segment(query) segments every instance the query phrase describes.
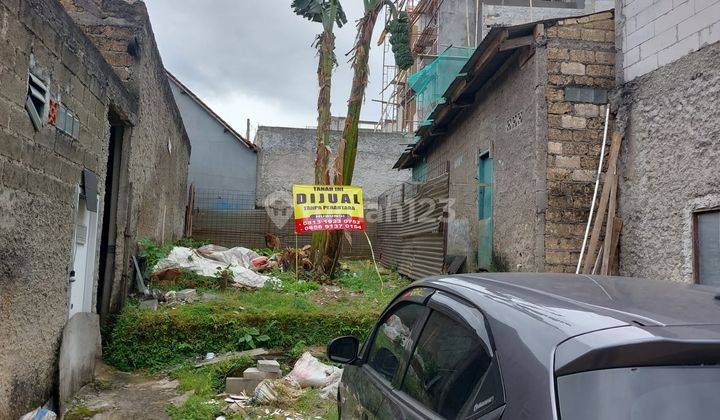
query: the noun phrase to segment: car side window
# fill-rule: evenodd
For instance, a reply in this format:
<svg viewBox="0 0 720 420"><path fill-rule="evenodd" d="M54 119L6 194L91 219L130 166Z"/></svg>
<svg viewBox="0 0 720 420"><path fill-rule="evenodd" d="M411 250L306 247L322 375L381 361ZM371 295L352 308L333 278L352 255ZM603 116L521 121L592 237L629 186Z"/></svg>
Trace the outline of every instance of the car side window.
<svg viewBox="0 0 720 420"><path fill-rule="evenodd" d="M389 381L391 381L399 368L403 353L411 344L412 330L418 319L423 313L425 308L424 306L416 303L404 303L384 318L383 322L378 329L376 333L371 347L369 351L368 365Z"/></svg>
<svg viewBox="0 0 720 420"><path fill-rule="evenodd" d="M401 386L401 390L444 418L456 418L490 365L491 359L477 334L454 319L438 311L433 310L421 334L410 361L405 377Z"/></svg>

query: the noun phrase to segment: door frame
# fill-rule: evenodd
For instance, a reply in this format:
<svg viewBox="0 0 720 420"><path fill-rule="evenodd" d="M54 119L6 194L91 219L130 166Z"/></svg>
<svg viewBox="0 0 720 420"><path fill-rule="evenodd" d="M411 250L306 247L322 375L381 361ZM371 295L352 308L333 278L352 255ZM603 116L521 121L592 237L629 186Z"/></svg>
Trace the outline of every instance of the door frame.
<svg viewBox="0 0 720 420"><path fill-rule="evenodd" d="M97 276L96 269L96 261L98 254L97 243L98 245L98 213L86 210L89 214L89 219L87 228L86 239L87 254L85 258L85 269L82 292L82 303L81 308L71 313L72 294L73 284L69 282L70 275L68 271L68 319L75 313L93 312L93 298L95 285ZM73 218L72 253L72 264L69 271L74 271L76 254L77 226L77 218L80 210L81 199L84 195L81 186L77 184L75 193Z"/></svg>
<svg viewBox="0 0 720 420"><path fill-rule="evenodd" d="M477 247L476 257L478 269L490 270L492 267L493 243L493 231L494 227L493 220L494 207L493 203L494 177L493 159L491 155L490 149L481 149L478 154L477 165L477 174L476 179L478 183L477 192L478 232L477 238L478 242ZM486 178L485 170L489 170L489 182L483 182ZM486 210L490 217L483 217Z"/></svg>

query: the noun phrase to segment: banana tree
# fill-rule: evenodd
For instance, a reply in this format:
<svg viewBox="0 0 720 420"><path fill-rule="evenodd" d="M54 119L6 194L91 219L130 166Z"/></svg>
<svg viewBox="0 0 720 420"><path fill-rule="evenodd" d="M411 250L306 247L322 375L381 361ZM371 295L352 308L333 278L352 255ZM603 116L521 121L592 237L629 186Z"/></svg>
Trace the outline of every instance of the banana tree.
<svg viewBox="0 0 720 420"><path fill-rule="evenodd" d="M398 6L402 6L403 0L394 1L388 0L364 0L364 15L357 23L357 35L354 47L350 53L354 73L344 130L338 148L338 154L334 164L335 174L334 185L351 185L352 181L357 151L358 137L358 129L364 96L368 81L368 64L373 32L378 18L383 8L387 7L393 18L392 24L386 29L392 34L404 35L397 38L393 44L397 64L403 68L407 68L412 64L412 60L408 63L405 57L401 60L397 54L399 51L408 52L409 41L406 15L398 13ZM325 248L325 256L322 261L322 272L332 276L341 252L341 245L342 231L330 231ZM399 48L394 48L397 43Z"/></svg>
<svg viewBox="0 0 720 420"><path fill-rule="evenodd" d="M321 23L324 31L317 37L313 46L317 48L319 57L318 72L319 93L317 106L318 110L318 125L316 139L315 184L324 185L330 184L329 165L330 154L329 143L329 135L331 120L331 95L332 71L336 63L334 51L335 47L334 25L341 27L347 22L347 18L338 0L293 0L291 7L296 14L311 21ZM321 268L324 251L327 241L327 234L323 232L315 232L312 237L312 244L315 266Z"/></svg>

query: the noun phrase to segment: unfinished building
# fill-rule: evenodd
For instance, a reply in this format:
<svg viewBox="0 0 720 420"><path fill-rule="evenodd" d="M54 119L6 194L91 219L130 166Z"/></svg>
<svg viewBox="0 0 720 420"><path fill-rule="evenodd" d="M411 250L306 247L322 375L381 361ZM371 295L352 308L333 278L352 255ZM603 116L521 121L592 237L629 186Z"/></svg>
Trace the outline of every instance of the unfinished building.
<svg viewBox="0 0 720 420"><path fill-rule="evenodd" d="M58 356L64 344L63 329L82 315L86 321L74 325L72 331L90 361L96 354L94 338L99 336L97 314L107 315L121 306L131 281L131 259L139 239L146 236L168 241L182 234L187 172L190 147L159 56L144 4L136 1L0 0L0 321L0 419L15 419L51 399L55 405L64 401L89 371L76 372ZM79 353L69 356L77 361Z"/></svg>
<svg viewBox="0 0 720 420"><path fill-rule="evenodd" d="M407 0L403 6L408 15L411 29L410 35L411 49L416 63L406 71L396 68L391 61L389 42L384 44L382 88L379 100L382 105L382 119L395 121L395 129L412 133L420 126L426 123L427 117L442 99L442 95L473 52L493 27L512 26L547 19L582 15L609 10L614 7L614 0Z"/></svg>

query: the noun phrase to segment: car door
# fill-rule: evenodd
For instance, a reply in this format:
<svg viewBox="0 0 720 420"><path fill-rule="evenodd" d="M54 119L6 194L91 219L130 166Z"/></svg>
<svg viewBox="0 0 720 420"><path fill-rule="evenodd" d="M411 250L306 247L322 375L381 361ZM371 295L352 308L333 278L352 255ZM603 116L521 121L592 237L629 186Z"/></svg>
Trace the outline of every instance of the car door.
<svg viewBox="0 0 720 420"><path fill-rule="evenodd" d="M392 389L393 383L403 371L413 343L419 331L419 326L427 316L428 310L424 303L435 290L426 288L415 288L407 291L398 297L383 314L370 336L362 352L361 360L354 364L346 366L339 389L341 419L374 419L387 393Z"/></svg>
<svg viewBox="0 0 720 420"><path fill-rule="evenodd" d="M484 316L477 308L444 292L436 292L428 301L428 314L420 333L415 341L403 373L396 380L392 389L387 393L376 415L381 419L453 419L457 418L490 420L501 418L505 397L498 363Z"/></svg>

